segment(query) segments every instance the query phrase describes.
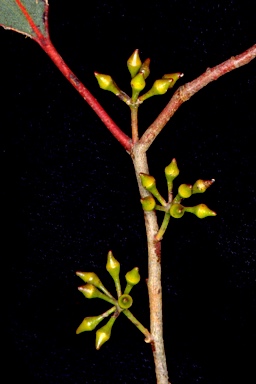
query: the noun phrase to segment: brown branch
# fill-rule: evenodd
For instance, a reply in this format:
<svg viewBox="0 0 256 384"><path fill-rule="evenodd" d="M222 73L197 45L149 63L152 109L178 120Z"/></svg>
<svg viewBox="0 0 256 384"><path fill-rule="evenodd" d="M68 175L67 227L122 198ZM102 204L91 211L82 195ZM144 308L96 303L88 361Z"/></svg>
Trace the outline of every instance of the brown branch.
<svg viewBox="0 0 256 384"><path fill-rule="evenodd" d="M205 73L200 76L194 80L178 88L171 99L167 105L159 115L155 121L150 125L143 135L139 141L145 151L149 148L151 144L167 123L181 105L209 83L215 80L229 72L246 64L247 64L256 57L256 44L241 54L230 58L230 59L212 68L208 68Z"/></svg>

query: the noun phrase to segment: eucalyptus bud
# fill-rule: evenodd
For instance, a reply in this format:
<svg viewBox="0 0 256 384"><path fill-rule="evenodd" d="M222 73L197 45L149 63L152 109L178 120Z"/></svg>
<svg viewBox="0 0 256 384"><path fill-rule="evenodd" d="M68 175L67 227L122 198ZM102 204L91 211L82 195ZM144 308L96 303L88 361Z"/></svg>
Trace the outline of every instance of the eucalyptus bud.
<svg viewBox="0 0 256 384"><path fill-rule="evenodd" d="M177 164L176 159L174 158L169 165L165 167L165 176L167 181L168 187L168 191L171 191L173 186L173 181L179 174L179 170Z"/></svg>
<svg viewBox="0 0 256 384"><path fill-rule="evenodd" d="M80 277L85 283L90 283L96 287L102 290L104 290L104 287L101 281L97 275L93 272L78 272L80 271L76 272L76 275Z"/></svg>
<svg viewBox="0 0 256 384"><path fill-rule="evenodd" d="M79 287L78 288L78 289L85 297L89 299L96 298L102 299L110 303L115 305L116 304L115 300L109 297L103 293L98 290L94 285L90 284L86 284L86 285Z"/></svg>
<svg viewBox="0 0 256 384"><path fill-rule="evenodd" d="M151 89L143 95L138 99L142 102L151 97L157 95L161 95L166 93L169 88L169 87L171 80L167 79L161 79L155 81Z"/></svg>
<svg viewBox="0 0 256 384"><path fill-rule="evenodd" d="M111 335L112 327L116 319L116 317L112 316L109 320L106 325L96 331L96 340L95 345L97 350L99 350L102 345L107 341L110 339Z"/></svg>
<svg viewBox="0 0 256 384"><path fill-rule="evenodd" d="M175 73L166 74L161 78L165 79L167 79L171 80L169 84L169 88L173 88L173 87L179 78L183 77L184 75L183 73L179 72Z"/></svg>
<svg viewBox="0 0 256 384"><path fill-rule="evenodd" d="M204 180L198 179L193 186L192 191L193 194L200 193L204 193L208 187L209 188L215 181L215 179L209 180Z"/></svg>
<svg viewBox="0 0 256 384"><path fill-rule="evenodd" d="M104 319L104 316L100 315L98 316L88 317L84 318L84 319L77 329L76 332L76 334L78 334L85 331L90 331L96 328L99 323Z"/></svg>
<svg viewBox="0 0 256 384"><path fill-rule="evenodd" d="M109 251L107 257L107 261L106 268L109 273L113 279L115 284L118 295L119 297L121 294L121 288L119 276L120 270L120 264L115 258L113 255L112 251Z"/></svg>
<svg viewBox="0 0 256 384"><path fill-rule="evenodd" d="M154 196L147 196L143 198L140 201L142 205L142 209L145 211L151 211L155 209L156 203L154 198L152 197Z"/></svg>
<svg viewBox="0 0 256 384"><path fill-rule="evenodd" d="M127 272L125 276L127 283L124 293L125 294L129 294L134 285L138 284L140 280L139 268L137 267L136 267L131 270L132 271Z"/></svg>
<svg viewBox="0 0 256 384"><path fill-rule="evenodd" d="M127 66L132 78L137 74L141 67L142 62L141 61L139 55L139 51L137 48L130 57L127 62Z"/></svg>
<svg viewBox="0 0 256 384"><path fill-rule="evenodd" d="M148 57L143 63L140 68L139 72L143 74L145 80L149 75L150 73L149 64L150 66L150 60Z"/></svg>
<svg viewBox="0 0 256 384"><path fill-rule="evenodd" d="M192 194L192 185L186 184L181 184L178 189L178 193L181 198L189 198Z"/></svg>
<svg viewBox="0 0 256 384"><path fill-rule="evenodd" d="M94 74L96 78L101 89L107 90L115 94L116 95L118 95L122 92L113 80L111 76L103 74L100 74L96 72Z"/></svg>
<svg viewBox="0 0 256 384"><path fill-rule="evenodd" d="M184 206L183 206L180 204L175 203L171 205L170 210L170 215L174 218L180 218L184 215L185 211Z"/></svg>
<svg viewBox="0 0 256 384"><path fill-rule="evenodd" d="M210 216L215 216L217 215L216 212L215 212L211 210L204 204L199 204L199 205L192 207L185 207L185 209L186 211L194 214L199 218L201 219Z"/></svg>
<svg viewBox="0 0 256 384"><path fill-rule="evenodd" d="M166 205L166 203L163 197L161 196L156 187L156 181L154 177L150 175L142 173L140 173L141 182L143 187L148 191L164 206Z"/></svg>

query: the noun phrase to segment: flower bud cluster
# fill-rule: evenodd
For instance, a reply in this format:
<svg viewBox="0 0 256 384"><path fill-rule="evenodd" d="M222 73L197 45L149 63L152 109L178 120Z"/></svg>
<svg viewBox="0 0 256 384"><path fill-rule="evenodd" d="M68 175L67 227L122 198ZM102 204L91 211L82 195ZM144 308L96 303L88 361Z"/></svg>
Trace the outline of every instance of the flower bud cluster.
<svg viewBox="0 0 256 384"><path fill-rule="evenodd" d="M107 301L113 305L109 310L97 316L86 317L79 326L76 331L77 335L82 332L94 330L100 323L103 320L110 315L112 315L105 325L96 331L96 338L95 345L97 350L110 338L113 325L119 314L123 312L144 334L148 335L148 331L137 321L128 309L132 306L133 300L129 294L132 288L140 282L140 276L138 267L133 268L131 271L127 272L125 276L126 282L126 287L122 295L119 276L120 270L120 263L116 260L111 251L108 251L106 268L114 281L117 293L118 299L115 299L110 292L106 289L97 275L93 272L76 272L76 275L80 277L86 284L77 289L88 299L98 298Z"/></svg>
<svg viewBox="0 0 256 384"><path fill-rule="evenodd" d="M127 61L127 66L131 76L131 81L132 95L130 99L117 85L114 81L111 76L95 72L95 76L97 80L99 85L101 89L107 90L113 93L117 96L123 101L129 105L137 102L138 101L138 105L150 97L157 95L161 95L165 94L168 90L174 86L176 82L179 78L183 77L184 74L180 72L165 74L162 78L155 81L151 89L143 95L139 97L140 92L145 88L146 84L145 80L146 80L150 73L150 60L148 57L143 63L141 60L139 55L139 51L140 50L136 49Z"/></svg>
<svg viewBox="0 0 256 384"><path fill-rule="evenodd" d="M210 209L204 204L200 204L190 207L183 206L181 203L183 199L187 199L194 194L203 193L212 185L215 180L197 180L194 185L186 184L182 184L179 186L177 195L173 198L173 180L179 175L179 171L176 160L174 158L171 163L165 168L165 174L168 190L168 201L166 202L159 192L156 186L156 181L154 177L150 175L142 173L140 175L142 185L149 193L149 195L141 199L142 207L144 211L151 211L156 210L163 211L165 214L162 225L156 237L159 241L162 238L171 217L176 218L182 218L185 212L189 212L201 219L210 216L216 216L216 213ZM156 199L161 204L157 205Z"/></svg>

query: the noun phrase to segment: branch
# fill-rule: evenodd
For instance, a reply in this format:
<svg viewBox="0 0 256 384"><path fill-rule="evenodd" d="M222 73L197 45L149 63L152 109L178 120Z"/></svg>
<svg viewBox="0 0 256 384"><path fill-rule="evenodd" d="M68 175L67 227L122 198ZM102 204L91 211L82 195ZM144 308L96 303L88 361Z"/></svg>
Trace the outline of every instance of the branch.
<svg viewBox="0 0 256 384"><path fill-rule="evenodd" d="M256 57L256 44L241 54L230 58L230 59L212 68L208 68L205 73L200 76L194 80L178 88L171 99L167 105L159 115L155 121L151 124L142 136L139 141L142 146L144 151L147 151L150 146L161 131L170 119L181 105L209 83L215 80L229 72L246 64L247 64Z"/></svg>
<svg viewBox="0 0 256 384"><path fill-rule="evenodd" d="M104 109L85 86L81 82L66 64L53 45L50 40L46 38L45 40L40 39L36 40L42 48L48 55L61 72L66 78L73 86L94 111L112 134L120 143L124 147L127 152L130 152L132 144L131 139L121 130Z"/></svg>

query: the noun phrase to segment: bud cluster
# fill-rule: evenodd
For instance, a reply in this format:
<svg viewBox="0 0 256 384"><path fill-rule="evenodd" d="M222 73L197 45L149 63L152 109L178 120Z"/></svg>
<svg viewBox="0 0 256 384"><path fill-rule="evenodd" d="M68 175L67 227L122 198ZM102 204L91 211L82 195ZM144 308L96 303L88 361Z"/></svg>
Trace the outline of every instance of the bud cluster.
<svg viewBox="0 0 256 384"><path fill-rule="evenodd" d="M144 101L150 97L157 95L162 95L166 93L169 89L173 88L173 87L179 78L183 77L184 74L180 72L172 73L167 74L163 75L161 79L156 80L150 90L143 95L139 97L140 92L145 88L146 84L145 80L146 80L150 73L150 60L148 57L143 63L141 60L139 55L139 51L140 50L136 49L127 61L127 66L131 76L131 82L132 94L131 98L119 88L112 78L112 77L108 75L95 72L95 76L97 80L99 85L101 89L107 90L113 93L117 96L123 101L129 105L137 103L140 104Z"/></svg>
<svg viewBox="0 0 256 384"><path fill-rule="evenodd" d="M111 251L108 251L106 268L113 280L115 284L118 299L115 299L110 292L106 289L97 275L93 272L76 272L76 275L80 277L86 284L77 289L88 299L97 298L107 301L113 305L109 310L97 316L86 317L79 326L76 331L77 335L82 332L94 330L99 324L103 320L110 315L112 315L106 324L96 331L96 340L95 344L97 350L110 338L113 325L120 313L124 313L138 328L142 332L148 337L149 333L138 321L131 313L128 309L132 306L133 300L130 294L131 289L140 282L140 276L138 267L133 268L131 271L127 272L125 276L126 282L126 286L123 294L122 294L119 276L120 270L120 263L116 260Z"/></svg>
<svg viewBox="0 0 256 384"><path fill-rule="evenodd" d="M168 190L168 202L163 198L156 187L156 181L154 177L150 175L142 173L140 175L142 185L149 193L149 195L141 199L142 207L144 211L150 211L157 210L162 211L165 213L162 225L155 239L161 240L170 220L170 217L177 218L182 218L185 212L189 212L201 219L210 216L216 216L216 213L210 209L205 204L201 204L190 207L183 206L181 203L183 199L187 199L194 194L203 193L212 185L215 180L197 180L194 185L186 184L182 184L179 186L177 195L173 198L173 180L179 175L179 171L176 160L174 158L171 163L165 168L165 174ZM161 204L157 205L156 199Z"/></svg>

